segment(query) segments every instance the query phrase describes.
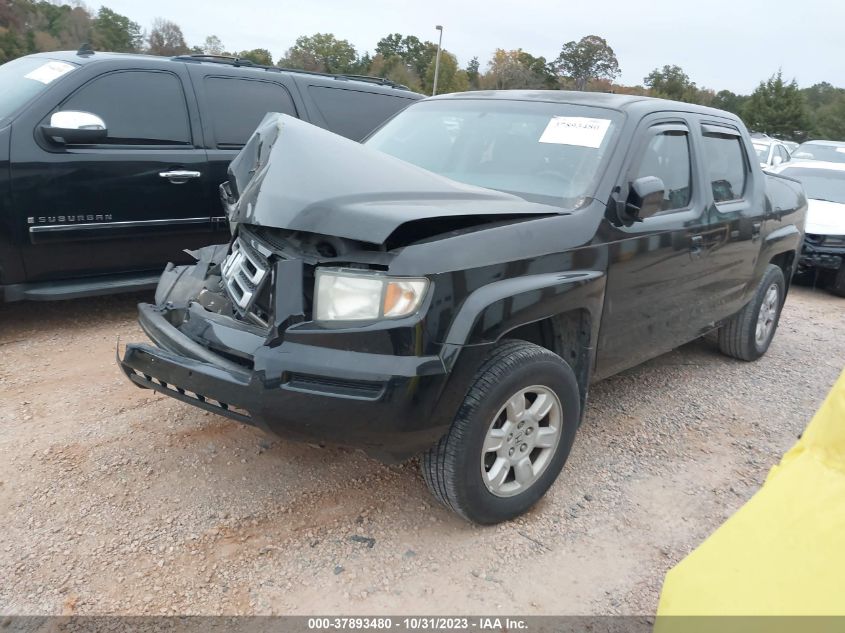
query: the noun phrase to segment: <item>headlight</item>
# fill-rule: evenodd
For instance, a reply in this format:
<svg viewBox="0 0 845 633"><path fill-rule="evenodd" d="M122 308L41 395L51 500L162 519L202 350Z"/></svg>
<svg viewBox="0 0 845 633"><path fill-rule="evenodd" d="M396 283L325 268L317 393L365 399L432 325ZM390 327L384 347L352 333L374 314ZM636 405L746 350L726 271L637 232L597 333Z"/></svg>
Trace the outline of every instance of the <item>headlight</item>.
<svg viewBox="0 0 845 633"><path fill-rule="evenodd" d="M389 277L378 273L361 272L343 269L318 269L316 275L314 316L315 320L329 321L334 320L376 320L386 318L399 318L411 315L418 309L426 292L429 283L427 279Z"/></svg>

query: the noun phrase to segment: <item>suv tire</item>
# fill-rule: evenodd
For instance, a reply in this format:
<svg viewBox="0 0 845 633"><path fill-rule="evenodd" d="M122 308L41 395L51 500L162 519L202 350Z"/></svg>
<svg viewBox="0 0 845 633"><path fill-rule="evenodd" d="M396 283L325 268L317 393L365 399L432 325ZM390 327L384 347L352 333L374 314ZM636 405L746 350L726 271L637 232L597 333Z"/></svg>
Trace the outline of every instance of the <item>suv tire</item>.
<svg viewBox="0 0 845 633"><path fill-rule="evenodd" d="M718 336L719 349L724 354L741 360L750 361L756 360L765 354L771 342L778 325L779 319L785 296L785 280L781 268L770 263L751 300L748 304L719 329Z"/></svg>
<svg viewBox="0 0 845 633"><path fill-rule="evenodd" d="M580 418L580 394L576 378L570 366L557 355L542 347L524 341L508 341L499 344L482 364L447 434L422 456L421 465L424 478L433 495L443 504L468 520L481 524L492 524L511 519L527 511L542 497L558 476L569 454Z"/></svg>

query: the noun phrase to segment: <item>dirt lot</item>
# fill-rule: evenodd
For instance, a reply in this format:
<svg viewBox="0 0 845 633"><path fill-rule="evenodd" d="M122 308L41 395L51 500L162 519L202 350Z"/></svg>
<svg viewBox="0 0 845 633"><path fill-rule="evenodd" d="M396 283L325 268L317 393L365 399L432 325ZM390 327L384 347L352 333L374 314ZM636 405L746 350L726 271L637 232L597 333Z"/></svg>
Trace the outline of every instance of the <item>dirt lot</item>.
<svg viewBox="0 0 845 633"><path fill-rule="evenodd" d="M700 341L594 386L584 423L565 471L542 503L525 518L494 528L474 528L433 503L414 463L386 468L354 451L289 443L130 385L114 365L115 339L138 340L143 336L134 321L135 296L53 304L0 306L0 569L0 613L204 613L365 613L644 614L655 610L663 574L753 494L771 466L794 441L842 369L845 358L845 302L824 292L797 287L790 296L770 354L752 365L726 359Z"/></svg>

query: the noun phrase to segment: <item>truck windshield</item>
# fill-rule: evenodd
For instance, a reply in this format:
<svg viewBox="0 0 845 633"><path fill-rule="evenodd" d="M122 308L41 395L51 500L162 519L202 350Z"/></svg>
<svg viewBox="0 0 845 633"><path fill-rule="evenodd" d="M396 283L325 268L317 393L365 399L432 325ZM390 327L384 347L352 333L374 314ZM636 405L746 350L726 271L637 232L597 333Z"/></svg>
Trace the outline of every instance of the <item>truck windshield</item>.
<svg viewBox="0 0 845 633"><path fill-rule="evenodd" d="M804 186L807 198L845 204L845 171L829 169L819 169L811 168L791 167L782 171L782 174L799 180Z"/></svg>
<svg viewBox="0 0 845 633"><path fill-rule="evenodd" d="M39 57L27 57L14 60L0 66L0 123L14 114L38 94L47 88L50 83L78 67L70 63Z"/></svg>
<svg viewBox="0 0 845 633"><path fill-rule="evenodd" d="M527 200L571 208L593 194L603 160L607 155L624 117L620 112L603 108L539 102L466 98L420 102L407 108L364 141L366 145L456 181L515 194Z"/></svg>

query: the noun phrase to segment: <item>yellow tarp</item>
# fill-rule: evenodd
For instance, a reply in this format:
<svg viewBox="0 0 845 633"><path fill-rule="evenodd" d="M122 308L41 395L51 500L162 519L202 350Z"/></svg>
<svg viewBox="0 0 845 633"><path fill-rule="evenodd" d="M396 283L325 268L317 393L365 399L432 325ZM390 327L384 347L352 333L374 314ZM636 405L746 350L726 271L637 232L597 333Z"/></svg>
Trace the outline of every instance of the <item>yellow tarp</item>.
<svg viewBox="0 0 845 633"><path fill-rule="evenodd" d="M667 574L660 599L655 631L675 630L671 618L661 621L661 616L785 616L828 615L845 616L845 375L844 371L800 439L770 472L764 485L747 503L702 544ZM782 626L770 620L768 630L782 630ZM806 621L801 625L786 627L793 630L805 629ZM685 630L701 628L688 621ZM839 624L845 631L845 621L839 619Z"/></svg>

